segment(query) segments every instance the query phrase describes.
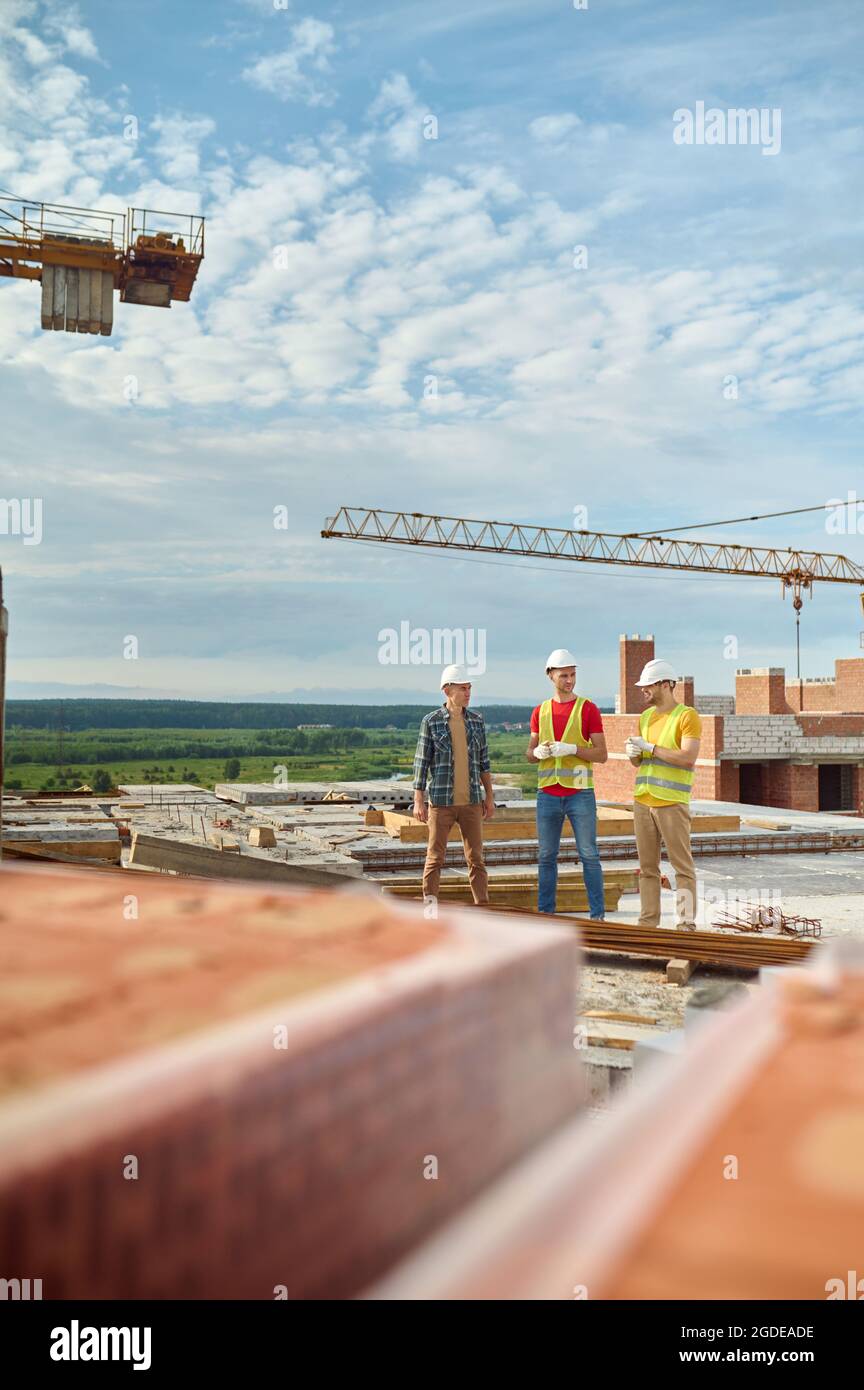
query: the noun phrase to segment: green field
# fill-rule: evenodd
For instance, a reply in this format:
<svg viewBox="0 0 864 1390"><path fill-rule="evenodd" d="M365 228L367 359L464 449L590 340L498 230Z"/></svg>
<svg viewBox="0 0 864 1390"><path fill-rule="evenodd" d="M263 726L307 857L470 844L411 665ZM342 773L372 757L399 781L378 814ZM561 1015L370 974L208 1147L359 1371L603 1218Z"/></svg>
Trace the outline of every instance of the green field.
<svg viewBox="0 0 864 1390"><path fill-rule="evenodd" d="M70 789L84 783L92 786L102 772L100 791L124 783L152 783L197 782L208 790L220 781L271 782L276 766L285 766L288 781L389 779L398 774L410 775L416 741L416 731L365 729L331 729L289 730L91 729L64 735L62 767L58 762L57 733L17 726L7 729L4 785L8 791ZM489 743L493 772L519 774L524 791L536 790L536 777L523 757L526 733L489 733Z"/></svg>

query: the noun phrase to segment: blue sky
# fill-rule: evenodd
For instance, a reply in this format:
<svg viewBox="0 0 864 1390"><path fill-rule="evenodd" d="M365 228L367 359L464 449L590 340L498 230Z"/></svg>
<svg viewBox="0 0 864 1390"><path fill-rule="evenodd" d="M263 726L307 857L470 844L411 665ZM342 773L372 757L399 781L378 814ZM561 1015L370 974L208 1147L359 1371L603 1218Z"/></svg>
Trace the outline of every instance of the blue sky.
<svg viewBox="0 0 864 1390"><path fill-rule="evenodd" d="M58 3L6 0L0 8L0 78L9 95L0 114L0 186L24 197L120 210L131 204L206 215L208 249L191 303L166 311L117 303L111 339L40 332L36 286L0 279L0 497L43 499L42 544L0 534L11 635L11 693L100 684L208 698L296 691L425 699L434 694L436 670L379 663L379 631L395 627L483 629L488 663L476 693L524 699L543 692L546 651L564 643L580 655L580 689L603 697L616 689L618 633L654 631L658 649L707 692L731 691L735 666L794 665L794 622L775 582L483 563L320 540L322 522L343 503L569 526L581 506L591 530L643 530L818 504L864 489L860 458L863 370L861 9L856 3L682 5L620 0L576 10L564 0L313 4L247 0ZM803 614L803 674L831 674L834 656L857 655L862 622L855 588L821 586ZM780 112L779 151L767 155L759 144L675 144L674 112L699 104ZM829 534L821 513L713 532L741 542L843 552L864 563L861 536ZM138 638L138 659L123 658L126 636ZM286 508L287 528L273 528L275 507Z"/></svg>

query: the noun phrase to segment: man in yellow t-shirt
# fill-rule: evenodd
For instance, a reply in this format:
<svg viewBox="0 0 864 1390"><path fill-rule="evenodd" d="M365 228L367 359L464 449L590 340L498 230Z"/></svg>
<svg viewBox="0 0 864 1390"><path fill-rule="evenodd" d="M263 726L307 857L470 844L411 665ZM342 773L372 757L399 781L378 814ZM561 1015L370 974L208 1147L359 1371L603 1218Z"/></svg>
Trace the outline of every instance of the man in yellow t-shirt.
<svg viewBox="0 0 864 1390"><path fill-rule="evenodd" d="M640 926L657 927L660 922L661 888L660 862L661 845L665 847L676 876L676 924L679 930L695 930L697 887L690 840L690 798L695 766L698 758L702 726L697 710L677 703L673 693L678 679L670 663L658 659L647 663L637 684L642 690L647 712L640 720L640 734L627 739L625 750L633 766L639 769L634 798L634 825L640 868Z"/></svg>

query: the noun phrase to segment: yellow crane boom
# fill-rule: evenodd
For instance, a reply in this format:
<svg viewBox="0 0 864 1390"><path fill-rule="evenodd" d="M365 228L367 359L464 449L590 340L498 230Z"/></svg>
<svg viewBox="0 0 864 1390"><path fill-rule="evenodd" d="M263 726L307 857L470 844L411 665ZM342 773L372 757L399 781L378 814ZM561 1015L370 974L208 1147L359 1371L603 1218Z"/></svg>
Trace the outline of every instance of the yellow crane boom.
<svg viewBox="0 0 864 1390"><path fill-rule="evenodd" d="M611 533L554 528L517 523L343 506L325 525L321 536L432 549L445 549L592 563L773 578L780 580L784 594L791 588L796 612L800 611L802 591L811 591L815 581L864 585L864 568L842 555L762 547L630 533Z"/></svg>

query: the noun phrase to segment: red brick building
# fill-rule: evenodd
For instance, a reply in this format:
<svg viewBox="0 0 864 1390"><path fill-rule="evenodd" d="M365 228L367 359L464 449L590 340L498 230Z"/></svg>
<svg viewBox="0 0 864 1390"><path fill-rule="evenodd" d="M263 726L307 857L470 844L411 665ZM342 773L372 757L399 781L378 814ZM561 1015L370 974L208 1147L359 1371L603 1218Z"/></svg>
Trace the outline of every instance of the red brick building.
<svg viewBox="0 0 864 1390"><path fill-rule="evenodd" d="M693 678L684 676L675 691L678 700L695 706L703 718L703 734L694 785L694 798L723 800L809 811L855 810L864 813L864 658L837 659L834 678L787 681L783 668L737 670L735 696L695 696ZM635 773L623 749L628 736L637 732L643 700L635 683L644 664L655 656L654 636L620 637L619 688L615 714L603 716L610 761L594 769L598 797L618 800L631 798Z"/></svg>

